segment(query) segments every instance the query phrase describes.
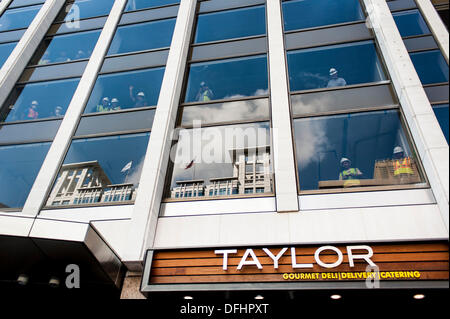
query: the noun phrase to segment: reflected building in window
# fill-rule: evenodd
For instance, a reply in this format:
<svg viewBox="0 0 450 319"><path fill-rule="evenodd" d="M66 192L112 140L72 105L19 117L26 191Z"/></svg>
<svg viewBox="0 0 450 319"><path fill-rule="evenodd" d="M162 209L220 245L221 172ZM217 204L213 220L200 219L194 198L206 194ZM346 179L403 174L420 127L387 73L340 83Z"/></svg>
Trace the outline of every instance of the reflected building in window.
<svg viewBox="0 0 450 319"><path fill-rule="evenodd" d="M113 185L107 175L97 161L83 162L63 165L53 190L48 199L47 206L85 205L88 204L117 202L125 202L135 199L135 191L133 183L128 183Z"/></svg>
<svg viewBox="0 0 450 319"><path fill-rule="evenodd" d="M201 179L195 180L175 181L176 186L171 191L171 198L174 199L216 197L257 194L269 194L273 192L273 179L271 171L270 156L270 146L260 146L260 147L236 149L228 150L232 160L233 171L233 175L228 177L217 177L211 178L207 181ZM195 165L193 161L188 169L194 169Z"/></svg>

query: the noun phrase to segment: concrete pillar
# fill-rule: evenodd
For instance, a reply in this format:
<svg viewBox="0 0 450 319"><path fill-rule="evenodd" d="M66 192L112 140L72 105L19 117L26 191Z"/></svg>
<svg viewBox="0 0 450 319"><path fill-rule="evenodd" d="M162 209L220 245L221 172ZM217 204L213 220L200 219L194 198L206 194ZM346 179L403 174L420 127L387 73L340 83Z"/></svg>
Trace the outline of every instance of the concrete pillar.
<svg viewBox="0 0 450 319"><path fill-rule="evenodd" d="M122 12L128 0L116 0L108 18L100 35L98 41L68 108L60 127L34 183L23 209L22 213L29 216L37 216L40 210L45 204L46 196L50 191L57 174L60 166L64 160L64 156L70 145L72 137L78 125L79 119L90 96L90 93L95 83L98 74L121 17Z"/></svg>
<svg viewBox="0 0 450 319"><path fill-rule="evenodd" d="M172 137L175 126L179 101L183 84L184 73L186 66L195 14L196 0L181 0L171 46L167 61L165 73L162 84L147 151L141 175L140 186L144 191L137 194L132 217L131 225L124 248L123 261L131 271L141 269L145 248L153 246L154 239L164 187L166 173L169 161L169 152L172 145Z"/></svg>
<svg viewBox="0 0 450 319"><path fill-rule="evenodd" d="M437 43L440 48L443 55L446 60L447 64L449 63L449 33L446 27L430 0L416 0L417 5L422 14L426 21Z"/></svg>
<svg viewBox="0 0 450 319"><path fill-rule="evenodd" d="M375 35L391 77L393 85L401 104L402 109L422 162L434 195L438 203L444 224L449 230L449 149L448 145L437 120L415 69L390 11L385 0L364 0L365 7L369 15L368 19Z"/></svg>
<svg viewBox="0 0 450 319"><path fill-rule="evenodd" d="M4 0L0 2L0 16L2 15L4 11L8 8L9 4L13 1L11 0Z"/></svg>
<svg viewBox="0 0 450 319"><path fill-rule="evenodd" d="M274 171L275 179L276 203L278 212L294 212L299 210L296 174L296 166L294 158L294 152L292 128L292 122L290 113L289 90L287 80L288 79L284 46L284 42L281 1L267 1L267 27L269 47L269 61L271 94L273 137Z"/></svg>
<svg viewBox="0 0 450 319"><path fill-rule="evenodd" d="M0 107L4 104L14 86L19 79L32 56L45 35L48 29L61 9L65 2L64 0L47 0L43 5L15 48L0 70Z"/></svg>

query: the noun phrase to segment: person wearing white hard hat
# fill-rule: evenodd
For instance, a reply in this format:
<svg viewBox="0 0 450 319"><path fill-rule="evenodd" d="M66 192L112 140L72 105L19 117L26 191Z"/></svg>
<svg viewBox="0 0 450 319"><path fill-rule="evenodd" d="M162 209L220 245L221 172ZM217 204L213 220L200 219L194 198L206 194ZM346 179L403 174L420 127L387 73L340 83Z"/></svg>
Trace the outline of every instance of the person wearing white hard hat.
<svg viewBox="0 0 450 319"><path fill-rule="evenodd" d="M134 87L132 86L129 87L130 93L130 98L133 102L135 104L134 107L143 107L148 106L148 104L145 93L143 91L139 91L136 95L134 92Z"/></svg>
<svg viewBox="0 0 450 319"><path fill-rule="evenodd" d="M345 80L341 77L338 76L338 72L336 68L330 68L329 72L330 80L328 81L327 88L337 87L346 86L347 84Z"/></svg>
<svg viewBox="0 0 450 319"><path fill-rule="evenodd" d="M361 178L363 174L358 168L355 168L351 167L351 162L349 158L343 157L340 162L341 167L341 171L339 176L339 180L344 181L344 187L357 186L361 185L360 184L359 178Z"/></svg>
<svg viewBox="0 0 450 319"><path fill-rule="evenodd" d="M110 111L110 101L108 97L104 97L101 101L101 102L96 108L96 112L106 112Z"/></svg>
<svg viewBox="0 0 450 319"><path fill-rule="evenodd" d="M414 173L412 161L410 157L406 157L403 148L400 146L396 146L393 151L393 156L394 176L397 177L402 177L414 175Z"/></svg>
<svg viewBox="0 0 450 319"><path fill-rule="evenodd" d="M214 95L212 91L208 86L206 82L202 81L200 84L200 87L196 97L196 100L200 102L205 102L209 101L213 99Z"/></svg>
<svg viewBox="0 0 450 319"><path fill-rule="evenodd" d="M39 115L38 110L39 105L38 101L34 100L33 100L30 105L25 111L25 113L22 119L25 120L29 120L38 119Z"/></svg>
<svg viewBox="0 0 450 319"><path fill-rule="evenodd" d="M121 108L119 100L116 98L112 98L111 103L111 110L120 110Z"/></svg>

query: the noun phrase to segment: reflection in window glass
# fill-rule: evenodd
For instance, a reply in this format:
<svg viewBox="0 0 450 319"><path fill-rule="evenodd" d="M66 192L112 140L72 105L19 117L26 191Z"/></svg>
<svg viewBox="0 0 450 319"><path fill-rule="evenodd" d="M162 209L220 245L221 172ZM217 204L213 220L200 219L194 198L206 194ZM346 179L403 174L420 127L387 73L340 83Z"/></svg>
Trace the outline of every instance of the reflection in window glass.
<svg viewBox="0 0 450 319"><path fill-rule="evenodd" d="M168 19L166 20L156 21L123 26L118 28L109 50L108 55L139 51L169 47L171 42L172 37L175 24L175 19Z"/></svg>
<svg viewBox="0 0 450 319"><path fill-rule="evenodd" d="M8 58L11 53L14 49L17 43L15 41L14 43L0 44L0 68L1 68Z"/></svg>
<svg viewBox="0 0 450 319"><path fill-rule="evenodd" d="M214 41L265 34L266 30L265 23L265 6L259 6L257 7L247 8L199 15L197 25L195 43Z"/></svg>
<svg viewBox="0 0 450 319"><path fill-rule="evenodd" d="M442 104L440 105L433 105L433 109L446 139L448 144L449 142L449 104Z"/></svg>
<svg viewBox="0 0 450 319"><path fill-rule="evenodd" d="M413 10L409 11L401 12L393 14L394 19L401 35L403 37L418 35L429 34L430 32L425 21L422 16L418 10Z"/></svg>
<svg viewBox="0 0 450 319"><path fill-rule="evenodd" d="M5 104L0 117L0 121L10 122L19 121L33 120L54 117L60 117L64 115L75 91L79 81L79 78L66 80L26 84L25 86L17 86L13 91L9 99Z"/></svg>
<svg viewBox="0 0 450 319"><path fill-rule="evenodd" d="M41 4L36 6L28 7L13 9L6 10L0 18L0 32L3 31L26 28L29 26L41 7Z"/></svg>
<svg viewBox="0 0 450 319"><path fill-rule="evenodd" d="M324 88L330 88L365 83L382 81L386 79L382 66L378 57L374 43L370 41L350 43L301 50L289 51L287 55L288 61L291 91Z"/></svg>
<svg viewBox="0 0 450 319"><path fill-rule="evenodd" d="M294 120L294 125L297 154L297 163L301 190L322 190L336 188L407 184L413 184L422 182L416 159L410 148L401 124L398 111L393 110L375 112L300 119Z"/></svg>
<svg viewBox="0 0 450 319"><path fill-rule="evenodd" d="M268 81L267 60L266 55L259 55L259 56L239 58L235 59L218 60L213 62L195 63L191 64L190 69L185 102L189 102L198 101L202 102L219 99L238 98L240 97L264 95L268 93Z"/></svg>
<svg viewBox="0 0 450 319"><path fill-rule="evenodd" d="M114 0L104 0L100 1L96 0L76 0L76 1L67 5L65 12L65 17L64 21L75 21L88 18L106 15L108 15L114 3Z"/></svg>
<svg viewBox="0 0 450 319"><path fill-rule="evenodd" d="M246 189L254 190L257 188L264 189L263 193L272 193L272 184L273 180L271 164L270 132L269 123L250 124L181 130L177 145L170 184L166 196L173 199L177 198L194 197L198 198L247 194ZM253 158L251 167L247 169L246 158Z"/></svg>
<svg viewBox="0 0 450 319"><path fill-rule="evenodd" d="M47 202L47 206L56 206L55 202L64 203L68 205L79 205L101 203L134 201L140 177L144 158L148 143L150 133L139 134L74 140L71 145L61 168L56 182Z"/></svg>
<svg viewBox="0 0 450 319"><path fill-rule="evenodd" d="M448 82L449 80L449 69L447 64L444 58L439 50L434 50L430 51L420 52L410 54L411 59L415 67L421 81L423 85L435 83Z"/></svg>
<svg viewBox="0 0 450 319"><path fill-rule="evenodd" d="M245 100L221 103L216 103L196 105L192 105L182 108L182 118L181 125L193 126L194 121L199 121L203 124L223 123L226 122L252 120L268 120L270 115L269 104L268 99L257 99L253 100Z"/></svg>
<svg viewBox="0 0 450 319"><path fill-rule="evenodd" d="M46 155L51 143L37 143L35 144L4 146L0 146L0 190L0 209L5 208L16 208L23 207L27 197Z"/></svg>
<svg viewBox="0 0 450 319"><path fill-rule="evenodd" d="M128 0L128 2L125 11L133 11L138 10L155 7L167 5L171 4L175 4L180 2L180 0Z"/></svg>
<svg viewBox="0 0 450 319"><path fill-rule="evenodd" d="M360 6L359 0L341 0L337 1L321 0L294 0L283 2L283 12L285 31L301 29L335 24L354 21L363 20L364 16Z"/></svg>
<svg viewBox="0 0 450 319"><path fill-rule="evenodd" d="M100 30L96 31L93 31L57 36L50 38L44 40L39 50L40 53L32 59L32 64L45 65L51 63L58 63L74 61L75 60L86 59L90 57L100 34Z"/></svg>
<svg viewBox="0 0 450 319"><path fill-rule="evenodd" d="M105 112L123 109L137 108L149 106L156 106L158 99L164 73L164 68L151 69L129 72L104 75L99 76L96 83L86 108L85 113Z"/></svg>

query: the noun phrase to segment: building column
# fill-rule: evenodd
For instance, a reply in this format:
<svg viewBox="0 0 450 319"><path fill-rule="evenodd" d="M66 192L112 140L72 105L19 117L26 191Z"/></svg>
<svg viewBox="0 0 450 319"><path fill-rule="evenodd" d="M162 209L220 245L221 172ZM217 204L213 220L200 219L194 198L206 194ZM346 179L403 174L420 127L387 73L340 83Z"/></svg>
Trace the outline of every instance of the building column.
<svg viewBox="0 0 450 319"><path fill-rule="evenodd" d="M129 270L141 270L142 262L146 248L153 246L154 238L159 215L160 207L164 191L166 173L169 161L169 157L176 120L179 102L181 94L195 15L197 0L181 0L165 71L146 155L144 161L139 188L146 191L138 192L135 203L129 232L124 245L122 261L126 264Z"/></svg>
<svg viewBox="0 0 450 319"><path fill-rule="evenodd" d="M0 86L3 90L0 90L0 106L4 104L16 83L19 79L32 56L41 42L57 15L63 6L65 2L64 0L48 0L43 5L15 48L0 70Z"/></svg>
<svg viewBox="0 0 450 319"><path fill-rule="evenodd" d="M417 5L428 25L443 55L446 60L447 64L449 63L449 33L446 27L435 8L430 0L416 0Z"/></svg>
<svg viewBox="0 0 450 319"><path fill-rule="evenodd" d="M267 31L269 46L269 66L271 94L272 116L272 124L274 165L276 204L278 212L294 212L299 210L296 174L296 166L294 156L294 152L292 128L292 123L290 111L287 65L285 52L282 16L281 1L267 1Z"/></svg>
<svg viewBox="0 0 450 319"><path fill-rule="evenodd" d="M45 204L46 196L51 190L52 185L57 175L59 168L70 145L72 137L76 130L80 117L89 98L92 89L96 82L97 76L107 52L127 1L128 0L116 0L106 22L90 59L72 99L58 131L41 168L33 185L22 212L24 215L37 216L40 210ZM50 2L59 1L59 0L47 1L46 5Z"/></svg>
<svg viewBox="0 0 450 319"><path fill-rule="evenodd" d="M0 2L0 17L8 7L13 0L4 0Z"/></svg>
<svg viewBox="0 0 450 319"><path fill-rule="evenodd" d="M441 215L445 225L449 230L449 148L445 138L428 99L393 18L385 0L363 0L369 16L369 21L377 40L392 80L393 86L400 101L403 112L422 162L431 187L440 209Z"/></svg>

